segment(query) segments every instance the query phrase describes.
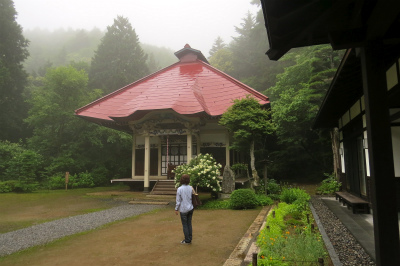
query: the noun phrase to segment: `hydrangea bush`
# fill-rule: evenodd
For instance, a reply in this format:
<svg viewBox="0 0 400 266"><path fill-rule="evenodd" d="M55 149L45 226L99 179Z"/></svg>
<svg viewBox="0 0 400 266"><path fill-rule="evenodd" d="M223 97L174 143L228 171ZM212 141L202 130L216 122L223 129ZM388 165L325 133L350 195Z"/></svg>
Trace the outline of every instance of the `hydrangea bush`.
<svg viewBox="0 0 400 266"><path fill-rule="evenodd" d="M175 175L175 186L179 187L180 183L180 179L183 174L187 174L190 175L190 185L197 189L197 187L208 188L215 192L221 191L220 178L219 180L220 174L221 164L218 164L211 154L206 154L200 154L193 158L188 164L178 165L174 171Z"/></svg>

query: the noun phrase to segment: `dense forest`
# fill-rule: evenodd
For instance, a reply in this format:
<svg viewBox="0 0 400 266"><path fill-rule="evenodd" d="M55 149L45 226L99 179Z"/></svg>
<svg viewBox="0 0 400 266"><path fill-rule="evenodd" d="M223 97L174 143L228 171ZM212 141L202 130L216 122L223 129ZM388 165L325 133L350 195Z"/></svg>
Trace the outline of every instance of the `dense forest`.
<svg viewBox="0 0 400 266"><path fill-rule="evenodd" d="M38 187L55 188L63 187L63 177L66 171L71 172L72 185L76 187L105 185L110 179L129 177L131 164L131 136L125 133L98 126L74 116L74 110L100 97L177 61L171 49L140 43L139 36L127 18L117 17L105 32L98 29L86 30L62 29L51 32L37 29L24 32L15 20L17 13L12 0L0 0L0 36L6 36L0 40L0 164L0 192L17 188L26 192ZM219 36L211 47L209 60L210 64L268 96L272 106L272 119L276 127L275 133L259 141L256 152L260 161L268 161L268 176L279 180L296 179L318 180L323 177L323 172L332 172L332 161L329 132L311 129L313 121L341 58L342 51L334 51L328 46L316 46L292 50L278 62L270 61L265 54L268 48L268 41L261 9L256 16L248 13L235 28L237 35L227 44ZM257 167L262 168L264 164L259 162Z"/></svg>

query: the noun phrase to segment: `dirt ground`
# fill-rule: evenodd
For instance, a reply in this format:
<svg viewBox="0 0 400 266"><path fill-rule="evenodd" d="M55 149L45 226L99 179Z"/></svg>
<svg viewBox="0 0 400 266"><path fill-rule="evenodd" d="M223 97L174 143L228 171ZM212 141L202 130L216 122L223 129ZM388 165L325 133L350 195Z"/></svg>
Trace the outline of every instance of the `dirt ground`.
<svg viewBox="0 0 400 266"><path fill-rule="evenodd" d="M114 266L133 265L178 265L189 264L195 266L199 265L218 266L223 264L261 210L246 210L242 211L226 210L195 210L193 218L193 241L191 245L181 245L180 242L183 238L183 233L179 216L175 215L173 207L169 205L166 209L132 218L80 235L67 238L43 247L39 247L0 259L0 264L4 266L27 265L32 266L79 265Z"/></svg>

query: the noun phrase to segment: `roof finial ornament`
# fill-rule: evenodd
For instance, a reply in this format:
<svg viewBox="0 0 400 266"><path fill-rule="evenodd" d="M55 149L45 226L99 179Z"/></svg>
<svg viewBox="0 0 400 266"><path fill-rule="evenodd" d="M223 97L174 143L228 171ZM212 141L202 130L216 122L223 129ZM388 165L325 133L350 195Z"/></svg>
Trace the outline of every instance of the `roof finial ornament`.
<svg viewBox="0 0 400 266"><path fill-rule="evenodd" d="M183 47L186 48L191 48L189 44L187 44Z"/></svg>

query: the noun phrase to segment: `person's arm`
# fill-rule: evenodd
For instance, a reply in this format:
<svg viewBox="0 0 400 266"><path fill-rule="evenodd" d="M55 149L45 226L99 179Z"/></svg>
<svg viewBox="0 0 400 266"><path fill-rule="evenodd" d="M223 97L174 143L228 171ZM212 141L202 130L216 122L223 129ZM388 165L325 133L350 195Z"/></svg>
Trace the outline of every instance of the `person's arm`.
<svg viewBox="0 0 400 266"><path fill-rule="evenodd" d="M175 214L178 215L179 211L179 207L181 203L181 199L180 192L181 191L178 187L176 198Z"/></svg>

